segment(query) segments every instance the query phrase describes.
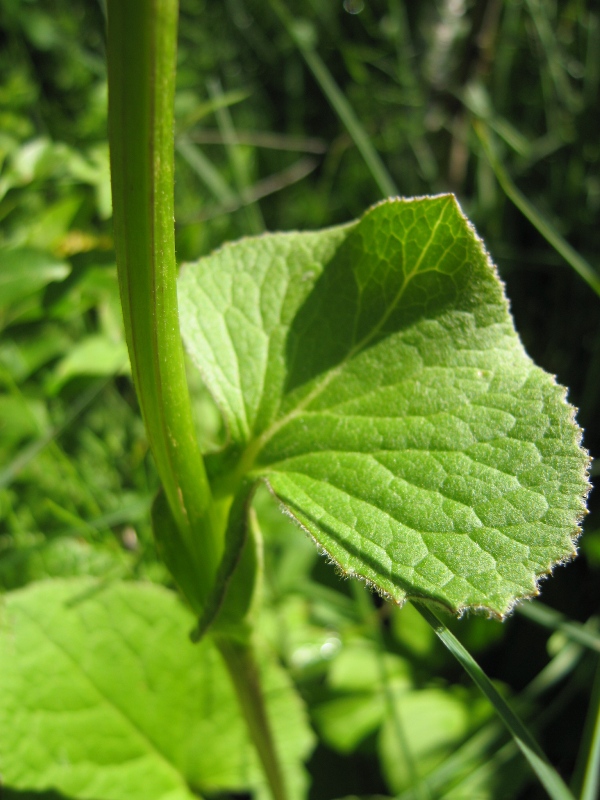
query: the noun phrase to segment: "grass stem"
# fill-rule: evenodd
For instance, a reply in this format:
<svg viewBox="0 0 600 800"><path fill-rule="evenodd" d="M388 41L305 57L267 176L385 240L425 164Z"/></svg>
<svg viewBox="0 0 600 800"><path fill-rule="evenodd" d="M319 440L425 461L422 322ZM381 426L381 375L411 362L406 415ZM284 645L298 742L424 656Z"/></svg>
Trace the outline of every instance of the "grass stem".
<svg viewBox="0 0 600 800"><path fill-rule="evenodd" d="M552 800L574 800L574 796L560 776L548 761L546 757L523 723L500 694L492 682L469 653L433 611L429 607L419 603L414 603L415 607L432 628L438 637L492 704L497 714L511 734L516 744Z"/></svg>

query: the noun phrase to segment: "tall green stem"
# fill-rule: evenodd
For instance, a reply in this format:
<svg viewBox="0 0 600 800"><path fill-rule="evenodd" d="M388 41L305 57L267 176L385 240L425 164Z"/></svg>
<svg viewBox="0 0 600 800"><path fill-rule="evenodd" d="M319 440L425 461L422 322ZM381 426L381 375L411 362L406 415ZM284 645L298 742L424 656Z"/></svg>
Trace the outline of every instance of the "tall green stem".
<svg viewBox="0 0 600 800"><path fill-rule="evenodd" d="M212 587L223 547L221 530L212 518L211 492L196 439L185 372L177 308L173 186L174 182L173 115L178 5L176 0L108 0L109 139L110 143L115 244L126 335L135 385L149 439L179 540L174 546L184 550L187 556L179 562L189 565L186 575L175 575L196 611L200 614Z"/></svg>
<svg viewBox="0 0 600 800"><path fill-rule="evenodd" d="M177 306L174 230L174 161L173 114L178 0L108 0L109 137L111 154L114 231L123 314L133 376L146 428L167 501L160 495L153 510L155 533L167 551L167 563L199 617L208 609L224 547L225 519L231 501L214 502L195 434L185 372ZM232 679L245 718L275 800L286 800L283 778L268 721L258 671L250 642L243 644L222 635L216 640ZM248 610L242 585L240 615ZM242 580L254 581L242 571Z"/></svg>

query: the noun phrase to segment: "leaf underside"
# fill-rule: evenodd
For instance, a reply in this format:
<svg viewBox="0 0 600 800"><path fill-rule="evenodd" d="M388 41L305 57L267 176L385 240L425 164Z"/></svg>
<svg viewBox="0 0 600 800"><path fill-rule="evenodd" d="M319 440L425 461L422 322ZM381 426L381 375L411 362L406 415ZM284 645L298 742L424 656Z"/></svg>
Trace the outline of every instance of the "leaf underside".
<svg viewBox="0 0 600 800"><path fill-rule="evenodd" d="M410 597L434 600L457 612L476 607L501 616L519 599L536 594L538 578L572 556L587 487L587 456L580 446L580 433L562 387L529 359L516 333L502 286L482 244L451 194L430 198L388 200L374 207L355 223L314 233L268 234L229 245L209 257L184 267L179 286L182 333L187 347L223 414L231 437L227 451L212 459L212 481L233 487L243 473L266 481L283 505L345 574L360 576L399 603Z"/></svg>

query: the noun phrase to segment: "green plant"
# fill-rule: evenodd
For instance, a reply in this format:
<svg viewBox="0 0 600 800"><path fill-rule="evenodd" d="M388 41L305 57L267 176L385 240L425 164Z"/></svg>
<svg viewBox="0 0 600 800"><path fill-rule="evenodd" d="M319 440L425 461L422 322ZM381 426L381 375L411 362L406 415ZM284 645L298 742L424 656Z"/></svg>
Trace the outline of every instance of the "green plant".
<svg viewBox="0 0 600 800"><path fill-rule="evenodd" d="M278 714L265 708L252 644L254 590L260 567L260 535L255 526L246 534L249 501L258 482L265 481L346 575L360 575L393 599L432 600L456 612L475 607L502 616L518 598L534 594L538 577L573 552L572 539L581 513L586 459L563 390L529 361L516 337L499 282L479 242L452 197L387 202L372 209L359 222L314 234L279 234L228 246L211 258L187 268L181 282L182 327L189 349L223 412L230 435L227 448L203 462L196 448L177 325L173 237L171 116L175 10L171 3L122 7L110 6L111 124L116 238L127 336L140 403L164 489L154 506L154 531L168 565L199 622L198 638L208 631L228 666L274 795L301 792L298 763L311 743L292 695ZM54 630L67 597L70 618L52 644L67 657L56 677L64 688L74 679L65 662L76 663L88 630L98 631L97 646L123 666L124 650L135 648L131 669L149 672L148 683L168 683L158 700L184 709L186 697L199 695L208 670L216 669L210 643L189 650L182 635L190 618L159 590L119 586L103 590L89 584L33 590L15 598L13 612L25 636L15 645L25 658L43 630ZM189 797L189 786L208 790L261 785L256 763L246 766L230 759L246 735L232 724L232 741L221 739L223 771L215 776L210 760L194 762L205 739L187 732L212 718L205 704L190 704L181 727L189 741L177 752L154 727L144 748L134 734L147 731L142 698L99 660L83 671L91 686L79 685L74 709L94 708L114 737L115 708L135 723L121 733L129 757L145 758L155 771L142 780L98 772L82 765L107 735L77 745L81 768L73 770L41 755L34 781L16 747L5 760L12 784L40 789L53 784L69 794L148 797L151 791ZM503 714L553 797L571 796L504 709ZM16 658L3 677L15 690L6 718L18 718L22 706L49 708L50 697L24 702L30 675L15 673ZM286 738L268 726L268 715L298 719L289 766L276 750ZM129 60L127 30L139 30L139 59ZM219 707L231 715L232 691L218 685ZM121 754L103 750L102 757L112 764ZM163 662L149 650L180 656ZM447 631L425 611L434 628L447 638ZM155 756L166 750L175 771ZM166 621L154 632L143 629L148 628L161 616ZM272 668L282 694L286 680ZM124 619L123 628L112 629L110 619ZM197 656L198 672L187 664Z"/></svg>

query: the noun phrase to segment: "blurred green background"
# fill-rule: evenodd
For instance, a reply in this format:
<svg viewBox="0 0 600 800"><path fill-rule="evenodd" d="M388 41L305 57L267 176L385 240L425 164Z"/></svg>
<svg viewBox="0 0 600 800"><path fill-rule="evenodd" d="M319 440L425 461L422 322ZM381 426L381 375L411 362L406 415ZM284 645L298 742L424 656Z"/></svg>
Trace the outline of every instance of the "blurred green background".
<svg viewBox="0 0 600 800"><path fill-rule="evenodd" d="M592 456L600 451L600 325L598 279L594 277L600 250L600 142L598 135L600 70L600 8L583 0L343 0L224 0L182 0L176 106L176 228L178 259L195 259L230 239L267 230L319 228L352 220L388 192L409 196L454 191L481 235L506 284L517 326L530 356L567 387ZM46 577L80 575L170 582L152 544L148 511L157 483L127 367L114 264L106 130L105 21L102 0L0 0L0 589L5 592ZM267 581L263 629L299 687L320 740L311 760L311 800L357 797L439 798L541 798L545 796L477 693L411 607L395 610L337 574L261 494L256 506L267 543ZM573 643L550 614L547 627L517 613L504 624L473 617L451 623L455 632L515 703L566 780L580 781L587 752L586 715L598 654ZM600 594L600 530L593 493L579 558L542 584L542 602L571 620L597 629ZM189 372L202 447L217 449L224 435L216 410L196 375ZM5 798L26 797L4 789Z"/></svg>

